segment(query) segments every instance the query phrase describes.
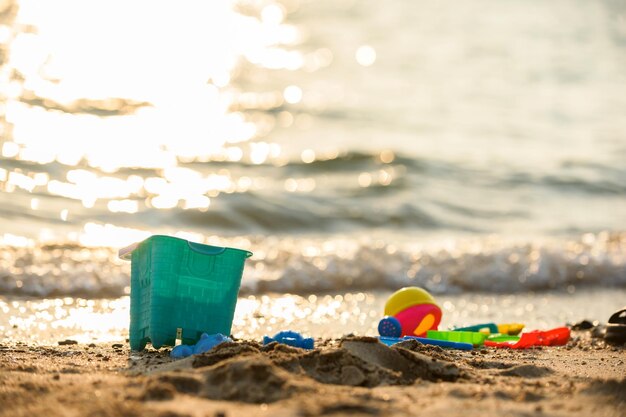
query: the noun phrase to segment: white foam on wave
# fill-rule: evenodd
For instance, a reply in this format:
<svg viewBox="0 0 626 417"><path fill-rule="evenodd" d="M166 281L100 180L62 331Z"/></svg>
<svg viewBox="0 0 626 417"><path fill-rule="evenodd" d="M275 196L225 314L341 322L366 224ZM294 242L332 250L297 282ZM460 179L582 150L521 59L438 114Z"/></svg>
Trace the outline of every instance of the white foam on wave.
<svg viewBox="0 0 626 417"><path fill-rule="evenodd" d="M241 289L241 294L259 294L273 292L302 294L397 288L410 285L422 286L436 293L457 293L463 291L516 293L531 290L565 289L572 291L579 286L626 286L626 232L603 232L598 234L588 234L572 239L537 239L521 241L509 241L497 236L465 238L444 241L392 243L384 239L368 237L355 238L255 237L224 240L209 243L251 249L255 254L246 264ZM40 297L57 296L115 297L129 293L130 263L118 260L115 248L89 248L74 244L47 245L7 246L0 253L0 293Z"/></svg>
<svg viewBox="0 0 626 417"><path fill-rule="evenodd" d="M348 289L392 289L410 285L422 286L438 293L444 293L464 291L513 292L574 287L580 285L626 286L626 233L605 233L587 234L577 239L549 241L510 242L498 237L463 239L428 244L410 243L403 245L390 244L380 240L330 240L320 243L300 242L295 238L275 242L277 246L262 254L263 259L254 262L242 289L251 292L288 292L305 293L342 291Z"/></svg>

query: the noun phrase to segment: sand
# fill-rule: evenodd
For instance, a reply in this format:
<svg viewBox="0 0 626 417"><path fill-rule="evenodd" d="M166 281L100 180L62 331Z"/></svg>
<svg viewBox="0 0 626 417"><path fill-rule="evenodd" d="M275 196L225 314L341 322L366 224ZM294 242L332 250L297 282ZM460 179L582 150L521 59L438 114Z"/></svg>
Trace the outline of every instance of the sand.
<svg viewBox="0 0 626 417"><path fill-rule="evenodd" d="M307 351L273 343L264 347L254 341L241 340L221 345L204 354L177 361L170 360L167 349L130 352L126 342L111 344L78 344L68 340L57 346L38 346L21 342L0 345L0 416L311 416L342 415L391 416L427 415L438 416L525 416L538 415L561 416L624 416L626 401L626 351L623 346L609 346L592 330L574 332L568 346L537 348L523 351L483 349L467 352L428 347L412 341L388 348L373 338L357 337L317 341L318 349Z"/></svg>

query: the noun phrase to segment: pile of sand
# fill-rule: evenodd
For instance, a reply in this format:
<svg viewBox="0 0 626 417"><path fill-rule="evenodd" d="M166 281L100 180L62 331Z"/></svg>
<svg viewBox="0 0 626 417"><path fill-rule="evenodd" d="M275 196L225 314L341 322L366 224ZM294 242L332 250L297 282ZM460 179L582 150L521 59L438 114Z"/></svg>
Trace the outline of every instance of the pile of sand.
<svg viewBox="0 0 626 417"><path fill-rule="evenodd" d="M180 369L159 374L150 378L146 394L148 398L157 398L160 392L179 392L216 400L239 401L253 403L269 403L288 398L295 394L314 391L315 382L323 384L369 387L397 385L409 385L420 379L431 381L455 381L462 377L471 378L471 372L463 370L452 362L425 355L419 352L422 345L414 342L388 348L373 338L352 338L341 340L338 346L320 350L307 351L275 343L264 346L251 342L221 344L209 352L192 358L191 366L196 369L191 373Z"/></svg>
<svg viewBox="0 0 626 417"><path fill-rule="evenodd" d="M380 344L375 338L349 337L343 339L318 341L316 350L307 351L275 343L263 346L251 340L225 343L204 354L177 361L170 360L167 350L131 353L126 345L70 345L44 347L17 343L0 347L0 416L144 416L157 417L294 416L351 415L406 416L420 414L454 416L517 415L622 416L626 389L626 351L621 347L611 347L583 332L575 336L567 347L535 349L522 351L483 349L470 352L446 350L409 341L390 347Z"/></svg>

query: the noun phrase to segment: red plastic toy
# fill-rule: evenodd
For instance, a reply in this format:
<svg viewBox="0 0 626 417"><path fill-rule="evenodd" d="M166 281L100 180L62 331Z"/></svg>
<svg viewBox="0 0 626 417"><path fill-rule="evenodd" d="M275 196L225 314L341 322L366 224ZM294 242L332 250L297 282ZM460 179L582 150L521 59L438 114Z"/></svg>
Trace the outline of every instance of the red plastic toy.
<svg viewBox="0 0 626 417"><path fill-rule="evenodd" d="M570 338L570 329L566 327L561 327L545 331L534 331L526 333L523 333L518 341L504 341L506 342L485 341L485 346L500 348L523 349L536 346L561 346L566 344Z"/></svg>

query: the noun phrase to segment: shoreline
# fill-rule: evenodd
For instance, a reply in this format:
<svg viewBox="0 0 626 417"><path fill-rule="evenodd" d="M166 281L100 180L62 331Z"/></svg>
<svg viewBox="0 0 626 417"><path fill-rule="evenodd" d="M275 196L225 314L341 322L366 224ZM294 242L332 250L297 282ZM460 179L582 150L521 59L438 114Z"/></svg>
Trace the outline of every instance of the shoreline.
<svg viewBox="0 0 626 417"><path fill-rule="evenodd" d="M345 292L332 294L303 296L290 294L264 294L239 298L231 332L236 338L259 340L278 331L291 329L315 338L334 339L347 334L364 335L377 335L377 324L384 310L384 304L391 292ZM524 323L527 330L544 330L578 322L584 319L606 321L614 311L623 306L626 295L626 288L590 288L570 294L565 291L503 294L485 293L438 294L434 297L444 312L440 329L489 322L513 322ZM0 296L0 338L0 342L22 341L54 346L58 340L73 339L82 343L115 343L128 337L129 298L91 300L75 298L24 299Z"/></svg>
<svg viewBox="0 0 626 417"><path fill-rule="evenodd" d="M64 415L137 416L284 416L359 415L404 416L420 414L454 416L515 415L620 416L626 401L623 397L626 387L626 349L609 345L589 331L574 331L568 346L537 348L519 351L484 348L467 352L428 347L412 342L388 348L367 337L317 340L317 349L308 352L275 343L264 347L255 342L243 340L221 345L206 353L178 361L170 360L167 349L130 352L127 343L38 346L21 342L0 344L0 397L4 400L0 416Z"/></svg>

